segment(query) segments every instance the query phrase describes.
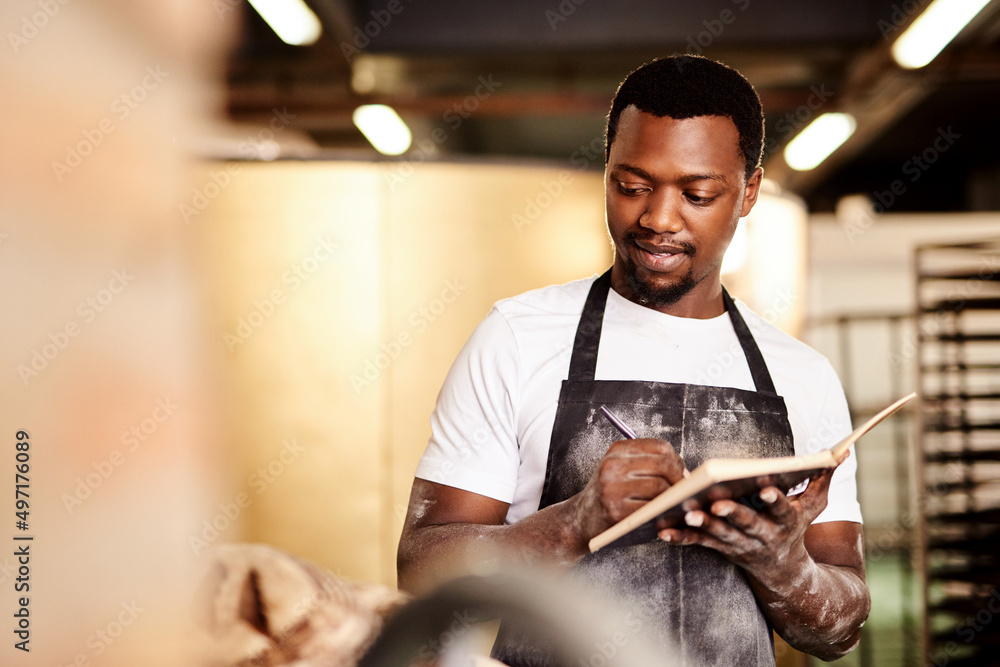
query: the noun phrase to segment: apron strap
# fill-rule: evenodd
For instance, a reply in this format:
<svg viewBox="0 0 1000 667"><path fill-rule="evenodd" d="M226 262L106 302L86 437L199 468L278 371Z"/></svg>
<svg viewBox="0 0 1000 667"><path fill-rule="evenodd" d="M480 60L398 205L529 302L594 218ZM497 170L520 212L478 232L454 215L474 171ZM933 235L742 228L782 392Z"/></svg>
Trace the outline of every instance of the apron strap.
<svg viewBox="0 0 1000 667"><path fill-rule="evenodd" d="M587 297L575 336L568 377L569 381L592 381L595 377L598 352L608 292L611 286L611 269L608 270L594 281ZM776 390L764 359L749 329L724 286L722 291L723 301L747 361L749 369L757 391L776 395Z"/></svg>
<svg viewBox="0 0 1000 667"><path fill-rule="evenodd" d="M776 395L776 390L764 359L746 323L726 289L723 287L722 294L725 307L730 316L731 321L746 358L753 381L758 392Z"/></svg>
<svg viewBox="0 0 1000 667"><path fill-rule="evenodd" d="M595 378L597 358L606 303L609 290L611 286L611 270L610 268L594 282L588 294L576 333L570 364L568 379L572 381L591 381Z"/></svg>

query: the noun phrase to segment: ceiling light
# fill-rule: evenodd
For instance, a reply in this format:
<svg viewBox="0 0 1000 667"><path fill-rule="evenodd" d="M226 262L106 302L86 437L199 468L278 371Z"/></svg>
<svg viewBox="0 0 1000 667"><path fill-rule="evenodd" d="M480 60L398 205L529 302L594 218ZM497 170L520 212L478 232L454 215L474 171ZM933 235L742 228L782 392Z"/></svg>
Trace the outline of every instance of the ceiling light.
<svg viewBox="0 0 1000 667"><path fill-rule="evenodd" d="M391 107L385 105L375 104L359 106L353 113L353 122L375 148L381 153L388 155L400 155L408 149L412 140L411 132L405 123Z"/></svg>
<svg viewBox="0 0 1000 667"><path fill-rule="evenodd" d="M316 42L320 35L322 30L320 22L316 16L303 0L249 0L250 4L284 42L291 45L308 45Z"/></svg>
<svg viewBox="0 0 1000 667"><path fill-rule="evenodd" d="M923 67L932 61L979 12L988 4L990 0L934 0L903 33L892 46L892 56L902 68L913 69Z"/></svg>
<svg viewBox="0 0 1000 667"><path fill-rule="evenodd" d="M784 155L786 163L793 169L800 171L812 170L821 163L850 137L856 129L856 121L852 115L844 113L825 113L804 128L785 148Z"/></svg>

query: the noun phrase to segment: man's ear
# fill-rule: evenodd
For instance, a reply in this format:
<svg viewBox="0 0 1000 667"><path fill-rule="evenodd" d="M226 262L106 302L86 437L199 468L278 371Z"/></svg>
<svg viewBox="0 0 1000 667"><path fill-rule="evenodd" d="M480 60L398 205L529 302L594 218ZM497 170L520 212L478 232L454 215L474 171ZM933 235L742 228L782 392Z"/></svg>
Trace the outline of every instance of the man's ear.
<svg viewBox="0 0 1000 667"><path fill-rule="evenodd" d="M742 206L740 217L744 217L748 215L756 202L759 194L763 173L763 169L758 166L747 180L743 195Z"/></svg>

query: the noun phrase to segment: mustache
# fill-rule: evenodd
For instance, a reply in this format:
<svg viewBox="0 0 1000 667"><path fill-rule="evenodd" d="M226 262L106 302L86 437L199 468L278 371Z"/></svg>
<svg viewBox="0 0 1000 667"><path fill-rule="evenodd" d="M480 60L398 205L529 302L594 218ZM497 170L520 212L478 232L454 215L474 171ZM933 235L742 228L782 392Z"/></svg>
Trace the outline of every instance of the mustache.
<svg viewBox="0 0 1000 667"><path fill-rule="evenodd" d="M658 236L654 234L650 235L645 235L632 231L627 231L623 238L626 244L633 244L638 241L644 242L650 245L658 245L667 244L682 248L684 252L690 256L695 256L697 249L691 242L674 238Z"/></svg>

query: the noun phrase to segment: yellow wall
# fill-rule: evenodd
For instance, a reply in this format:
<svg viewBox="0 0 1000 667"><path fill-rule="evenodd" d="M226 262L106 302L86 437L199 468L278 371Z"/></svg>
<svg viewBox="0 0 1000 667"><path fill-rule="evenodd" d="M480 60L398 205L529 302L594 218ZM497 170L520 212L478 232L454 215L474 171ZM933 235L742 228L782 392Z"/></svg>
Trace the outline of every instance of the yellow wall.
<svg viewBox="0 0 1000 667"><path fill-rule="evenodd" d="M591 275L609 265L611 255L603 218L602 176L552 167L401 163L281 162L206 164L182 214L198 235L207 297L216 316L216 343L224 353L235 442L229 445L237 492L246 492L243 533L225 537L267 542L321 563L345 576L390 584L395 582L395 551L415 466L429 434L429 416L444 375L464 341L496 300L532 288Z"/></svg>

